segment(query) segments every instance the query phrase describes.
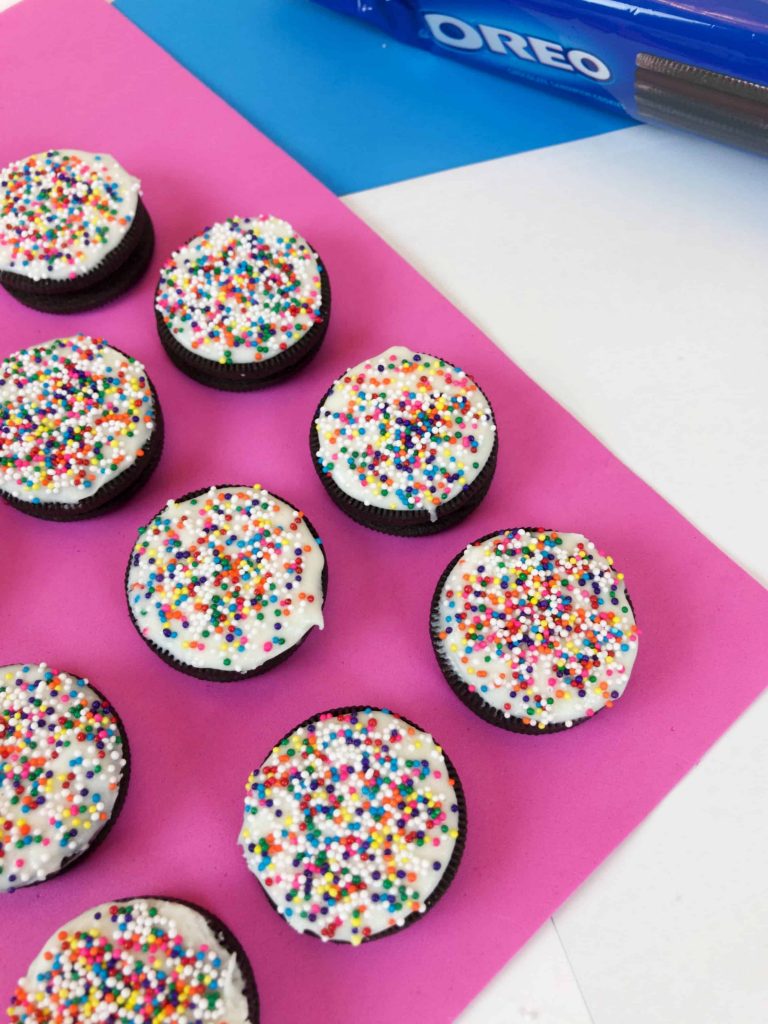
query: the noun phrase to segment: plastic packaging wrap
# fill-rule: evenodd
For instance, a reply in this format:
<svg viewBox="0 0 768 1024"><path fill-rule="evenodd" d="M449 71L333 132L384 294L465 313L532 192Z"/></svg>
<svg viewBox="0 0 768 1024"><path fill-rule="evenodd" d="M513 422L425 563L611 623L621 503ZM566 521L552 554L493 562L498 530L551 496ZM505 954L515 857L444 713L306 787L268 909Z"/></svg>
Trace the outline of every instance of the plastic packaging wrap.
<svg viewBox="0 0 768 1024"><path fill-rule="evenodd" d="M607 0L477 0L318 0L326 6L363 19L403 41L502 75L511 75L619 107L635 118L683 128L768 154L768 0L732 0L716 4L651 0L636 4Z"/></svg>

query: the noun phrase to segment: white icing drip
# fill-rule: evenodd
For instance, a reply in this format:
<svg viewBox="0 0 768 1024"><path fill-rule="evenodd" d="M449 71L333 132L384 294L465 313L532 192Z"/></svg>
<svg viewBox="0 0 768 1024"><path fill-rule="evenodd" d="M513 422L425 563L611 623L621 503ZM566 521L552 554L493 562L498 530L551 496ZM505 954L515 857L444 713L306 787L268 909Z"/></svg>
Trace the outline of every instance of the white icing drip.
<svg viewBox="0 0 768 1024"><path fill-rule="evenodd" d="M438 507L455 497L478 477L491 455L495 438L495 424L489 404L473 380L463 371L427 355L419 355L402 346L394 346L352 368L336 381L315 419L319 443L314 455L344 493L370 507L397 510L427 510L432 521L436 520ZM404 427L395 420L405 417L410 441L420 464L416 467L399 459L399 466L392 450L402 451L402 442L394 437ZM419 423L414 401L439 410L430 414L440 420L437 428ZM459 424L450 403L466 397L469 404ZM359 378L363 378L364 398L358 397ZM430 363L428 369L413 361L415 357ZM471 450L470 435L474 438L475 452ZM407 397L415 391L417 399Z"/></svg>
<svg viewBox="0 0 768 1024"><path fill-rule="evenodd" d="M243 825L238 839L247 863L288 923L299 932L312 931L322 938L360 944L365 928L373 935L402 924L411 913L426 911L426 901L439 885L450 862L457 840L460 818L456 794L442 751L429 734L413 728L391 713L375 710L355 712L364 724L371 718L377 723L368 733L390 744L389 758L396 757L399 764L379 763L368 746L351 746L329 735L350 726L334 717L313 720L322 743L322 759L315 754L309 761L300 757L302 737L307 735L306 726L293 732L287 745L297 752L289 760L302 774L288 786L269 784L264 770L274 769L279 774L286 772L285 745L277 745L248 782ZM428 829L429 816L423 803L416 815L396 807L403 798L395 788L407 778L413 778L415 792L438 806L445 816L438 828ZM395 868L413 876L407 880L408 898L400 909L391 909L384 897L393 890L383 884L393 863L383 856L391 834ZM319 845L311 846L299 824L308 820L298 804L307 795L315 809L312 826L319 832ZM321 811L320 804L328 808L330 796L326 789L328 764L336 768L351 767L351 773L334 777L333 796L340 803L332 818ZM317 863L317 849L327 855L326 867L311 875L311 894L305 895L305 868ZM405 760L427 760L430 774L423 780L411 776ZM362 792L366 782L373 787L374 770L394 779L375 795ZM357 874L363 880L364 888L346 896L332 893ZM375 837L364 861L352 846L370 835ZM421 830L427 838L422 846L404 837ZM392 727L398 728L402 737L395 742L388 739ZM273 848L267 856L258 843L265 842ZM403 825L397 826L398 814L409 815ZM363 756L368 754L371 768L363 769ZM259 784L266 788L262 797L254 790ZM320 789L310 790L311 780L320 783ZM380 818L379 811L392 814L388 820ZM362 909L359 918L352 916L356 908ZM333 934L320 934L331 925ZM395 877L393 885L399 885L403 879ZM359 824L359 830L347 826Z"/></svg>
<svg viewBox="0 0 768 1024"><path fill-rule="evenodd" d="M30 502L73 504L92 496L131 467L155 429L156 410L146 371L140 362L125 356L102 341L85 335L53 340L10 355L0 362L0 457L13 460L11 465L0 466L0 492ZM102 445L101 458L87 458L88 472L96 477L88 486L73 479L75 468L51 472L51 480L41 484L38 473L45 464L44 456L59 457L65 465L81 451L81 441L64 435L76 424L86 443ZM124 376L119 386L109 385L108 405L92 403L93 391L118 371ZM66 358L72 370L85 375L85 384L74 385L75 375L61 364ZM28 379L40 375L43 365L51 369L44 381ZM116 417L131 417L129 422ZM28 381L19 387L22 378Z"/></svg>
<svg viewBox="0 0 768 1024"><path fill-rule="evenodd" d="M161 272L156 304L174 338L189 351L217 363L231 362L238 364L264 362L299 342L313 325L322 302L318 259L308 243L285 221L271 216L254 218L234 218L215 224L171 255ZM271 253L280 256L281 268L261 263L255 246L267 245ZM222 273L215 277L209 268L219 264ZM272 337L265 338L264 329L276 331Z"/></svg>
<svg viewBox="0 0 768 1024"><path fill-rule="evenodd" d="M88 704L99 699L86 681L64 673L54 673L51 681L44 679L49 667L42 665L15 665L0 667L0 822L12 822L12 829L0 832L0 851L5 847L0 866L0 892L39 882L58 871L64 862L85 853L111 818L120 790L126 761L114 716L111 711L106 723L113 735L80 740L82 719L65 729L57 725L54 732L47 728L61 716L70 714L73 699L68 695L75 690ZM29 808L15 801L14 775L25 771L20 758L28 758L29 771L43 773L39 786L45 802ZM22 739L14 739L14 733L23 718L28 719ZM67 684L63 692L52 692L55 678ZM61 845L64 831L75 827L77 833ZM103 757L99 757L98 741L103 743ZM28 794L33 785L24 778ZM74 805L66 798L77 794ZM18 850L17 841L28 843ZM52 777L46 782L44 775L49 771ZM21 679L28 688L16 685Z"/></svg>
<svg viewBox="0 0 768 1024"><path fill-rule="evenodd" d="M298 511L260 487L230 487L212 488L195 498L170 503L146 528L135 545L128 575L128 595L132 615L145 638L178 660L195 667L247 673L293 647L314 626L323 627L322 573L325 562L323 551ZM230 553L233 560L239 560L237 586L245 602L241 610L227 617L229 629L217 635L212 617L216 607L229 609L233 601L233 582L214 547ZM192 576L200 582L193 584L194 596L187 599L176 587L186 588ZM266 587L266 598L258 610L252 603L260 587ZM189 552L195 547L197 567L192 567L179 552ZM302 572L291 568L298 547L302 549ZM168 618L163 609L170 608L181 617ZM269 539L261 537L264 526L272 532ZM275 551L274 540L280 541L282 551ZM268 502L267 511L257 506L260 502ZM216 505L209 513L207 503Z"/></svg>
<svg viewBox="0 0 768 1024"><path fill-rule="evenodd" d="M541 591L546 608L538 610L530 588L534 581L544 581L549 572L538 559L494 555L494 538L468 546L446 579L439 600L438 628L441 633L451 630L440 643L443 654L459 677L490 707L502 711L506 718L534 719L532 726L571 723L602 709L609 701L618 699L626 688L638 649L635 621L623 581L615 573L611 561L597 551L594 544L578 533L558 534L563 543L551 549L555 554L556 580L567 578L573 586L562 592L558 583L554 592L566 594L571 600L565 613L557 612L546 590ZM579 688L567 684L557 674L558 659L565 656L573 666L576 653L590 654L592 649L578 626L580 614L584 616L599 639L599 667L590 671L596 680L584 683L585 696L579 696ZM504 612L503 590L509 590L520 570L527 572L526 600L521 607L514 599L514 615L507 609L504 617L482 627L482 641L466 640L466 633L457 628L457 611L471 619L488 614L471 608L480 605ZM596 577L579 586L574 574L574 563L569 562L581 542L593 559L589 564ZM521 681L514 676L514 666L522 663L531 668L527 687L515 693L512 687ZM554 650L538 651L526 641L541 643L541 628L550 629ZM599 586L600 612L613 614L612 620L595 620L592 584ZM477 582L478 576L494 576L492 587L496 602L489 601L488 588ZM520 531L515 541L524 544L543 534ZM534 706L539 695L545 702L541 713L531 717L527 711ZM617 606L610 603L609 584L614 583ZM505 589L497 582L506 577L511 581ZM474 586L469 595L463 595L464 588ZM537 632L529 627L539 618Z"/></svg>
<svg viewBox="0 0 768 1024"><path fill-rule="evenodd" d="M122 242L132 223L138 203L141 183L108 154L94 154L78 150L60 149L32 155L9 165L0 171L0 270L9 271L34 280L64 280L81 276L92 270ZM77 218L78 226L82 216L89 228L87 241L79 228L71 232L70 213L59 203L52 204L46 199L45 230L54 232L54 240L44 242L51 247L48 257L40 254L40 242L32 255L16 252L19 245L30 247L29 208L39 209L41 190L48 195L61 186L67 196L73 188L84 201ZM33 160L41 166L30 195L19 196L7 182L16 181ZM77 182L64 184L59 161L63 157L81 161L81 165L71 163L65 172L67 176L74 172L78 177ZM107 204L109 215L87 201L92 195L99 205ZM114 189L106 192L105 183Z"/></svg>
<svg viewBox="0 0 768 1024"><path fill-rule="evenodd" d="M194 954L207 947L200 962L204 976L218 980L221 997L212 1011L203 996L197 996L185 1015L173 1012L162 1017L165 1024L191 1024L195 1021L205 1021L211 1024L255 1024L249 1016L245 981L235 953L225 948L211 925L198 911L174 901L157 899L136 899L117 901L94 907L65 924L47 941L20 984L33 998L39 991L41 999L32 1003L41 1015L34 1020L53 1019L43 1014L49 1013L50 997L45 991L45 976L52 966L46 954L56 955L61 949L58 933L91 932L105 936L116 948L125 934L110 919L109 907L132 906L134 919L129 934L147 935L152 927L164 928L170 935L182 937L185 949ZM114 1017L115 1007L96 998L90 1012L80 1009L72 1020L82 1024L100 1024ZM82 964L75 968L75 979L72 988L78 991L101 988L101 980L83 971ZM152 958L151 972L174 970L165 954L155 952ZM121 957L128 981L137 957L135 953ZM11 1006L10 1020L21 1022L24 1018ZM193 976L188 966L183 977L186 982ZM137 1022L149 1022L149 1017L139 1014ZM59 954L66 965L71 962L67 954ZM150 917L147 912L151 909L157 910L157 916ZM212 962L218 957L222 965L216 968ZM113 992L123 986L114 985ZM129 1015L120 1019L133 1020Z"/></svg>

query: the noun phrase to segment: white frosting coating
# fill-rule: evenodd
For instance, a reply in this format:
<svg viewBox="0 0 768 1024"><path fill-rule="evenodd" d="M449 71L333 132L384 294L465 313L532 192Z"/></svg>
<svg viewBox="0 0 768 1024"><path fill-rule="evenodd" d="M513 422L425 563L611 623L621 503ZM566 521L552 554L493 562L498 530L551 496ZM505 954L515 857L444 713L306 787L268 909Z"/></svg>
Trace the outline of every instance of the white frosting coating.
<svg viewBox="0 0 768 1024"><path fill-rule="evenodd" d="M323 471L351 498L376 508L406 511L427 511L434 522L438 507L455 497L476 479L491 455L495 438L495 424L489 404L475 382L463 371L435 357L416 353L402 346L394 346L352 368L337 380L323 403L315 422L320 447L314 453Z"/></svg>
<svg viewBox="0 0 768 1024"><path fill-rule="evenodd" d="M448 576L441 591L436 627L441 651L461 680L482 700L508 718L513 716L538 729L550 724L569 724L614 703L625 690L638 649L637 629L621 573L614 571L612 559L599 553L592 542L578 534L549 531L509 530L468 546Z"/></svg>
<svg viewBox="0 0 768 1024"><path fill-rule="evenodd" d="M11 665L0 668L0 824L6 823L0 830L0 892L40 882L58 871L68 861L85 852L110 820L121 789L126 764L121 734L115 714L85 681L42 665Z"/></svg>
<svg viewBox="0 0 768 1024"><path fill-rule="evenodd" d="M49 1024L53 1020L75 1024L105 1024L118 1019L126 1024L151 1024L158 1019L158 1004L166 1008L163 1024L250 1024L245 980L236 954L225 947L214 927L196 910L175 901L139 898L106 903L88 910L65 924L48 940L18 985L24 997L16 996L9 1010L10 1021L28 1024ZM117 1002L105 1002L103 995L111 990ZM154 943L150 954L145 947L147 942ZM104 942L112 945L110 950L103 949Z"/></svg>
<svg viewBox="0 0 768 1024"><path fill-rule="evenodd" d="M128 598L132 615L143 636L175 659L190 666L247 674L295 645L314 626L323 627L322 573L325 562L323 551L299 512L261 487L232 486L216 487L184 501L171 501L141 532L132 554L128 577Z"/></svg>
<svg viewBox="0 0 768 1024"><path fill-rule="evenodd" d="M100 339L79 335L50 341L15 353L0 361L0 492L30 502L73 504L92 496L134 464L156 427L156 409L145 367L138 361L119 352Z"/></svg>
<svg viewBox="0 0 768 1024"><path fill-rule="evenodd" d="M140 181L126 172L112 156L62 148L36 154L15 162L0 170L0 270L13 272L36 281L77 278L91 271L122 242L134 218L140 192Z"/></svg>
<svg viewBox="0 0 768 1024"><path fill-rule="evenodd" d="M269 215L255 218L234 217L213 225L174 253L162 268L155 303L173 337L192 353L218 363L250 364L266 361L298 343L319 318L322 298L319 260L310 246L286 221Z"/></svg>
<svg viewBox="0 0 768 1024"><path fill-rule="evenodd" d="M247 782L244 820L239 840L247 863L285 919L299 932L310 931L324 939L358 944L368 937L402 925L411 914L426 911L426 901L443 879L458 840L461 817L456 791L441 749L432 737L384 710L361 709L339 715L321 715L280 742Z"/></svg>

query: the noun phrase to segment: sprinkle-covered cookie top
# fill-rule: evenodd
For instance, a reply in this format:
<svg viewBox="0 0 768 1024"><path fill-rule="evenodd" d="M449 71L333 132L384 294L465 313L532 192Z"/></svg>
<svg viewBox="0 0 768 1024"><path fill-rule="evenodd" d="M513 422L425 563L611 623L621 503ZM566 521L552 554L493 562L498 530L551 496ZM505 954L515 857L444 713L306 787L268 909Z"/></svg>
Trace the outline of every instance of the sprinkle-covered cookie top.
<svg viewBox="0 0 768 1024"><path fill-rule="evenodd" d="M131 557L127 582L130 611L143 637L178 661L198 668L247 673L289 649L314 626L322 627L324 554L302 513L257 485L250 487L216 487L179 501L172 501L140 532Z"/></svg>
<svg viewBox="0 0 768 1024"><path fill-rule="evenodd" d="M78 278L96 267L123 240L134 218L139 198L140 182L124 170L112 156L73 150L50 150L15 162L0 170L0 271L8 271L35 280L64 280Z"/></svg>
<svg viewBox="0 0 768 1024"><path fill-rule="evenodd" d="M110 347L104 340L79 335L51 341L13 354L0 361L0 492L28 502L73 504L91 496L130 467L141 455L156 425L156 409L149 380L142 364Z"/></svg>
<svg viewBox="0 0 768 1024"><path fill-rule="evenodd" d="M250 1021L243 975L235 954L227 949L211 923L198 911L173 901L143 898L99 905L64 925L50 938L17 986L8 1011L9 1021L27 1024L170 1024L246 1024Z"/></svg>
<svg viewBox="0 0 768 1024"><path fill-rule="evenodd" d="M479 475L492 453L495 437L495 425L490 405L476 383L464 372L441 359L394 346L383 353L352 368L336 381L324 400L315 421L319 445L315 455L322 470L349 496L369 506L402 511L427 511L434 521L439 506L455 497Z"/></svg>
<svg viewBox="0 0 768 1024"><path fill-rule="evenodd" d="M508 718L513 716L535 729L552 724L570 724L614 703L624 692L637 653L638 632L621 573L615 571L612 559L599 553L592 542L578 534L520 529L503 531L467 547L447 577L440 594L435 628L442 653L467 687Z"/></svg>
<svg viewBox="0 0 768 1024"><path fill-rule="evenodd" d="M215 224L175 252L163 266L156 295L156 309L173 337L192 353L221 364L256 363L273 358L300 341L313 325L321 320L322 291L318 256L287 222L271 216L251 218L234 217Z"/></svg>
<svg viewBox="0 0 768 1024"><path fill-rule="evenodd" d="M246 861L283 917L299 932L311 931L323 939L357 944L391 928L401 926L410 915L427 910L426 900L435 892L450 866L463 824L461 800L444 755L432 737L387 711L360 708L346 712L322 714L285 737L247 781L244 821L239 839Z"/></svg>
<svg viewBox="0 0 768 1024"><path fill-rule="evenodd" d="M111 817L121 787L126 761L119 721L110 705L83 680L42 665L13 665L0 668L0 892L39 882L58 871L64 864L87 849Z"/></svg>

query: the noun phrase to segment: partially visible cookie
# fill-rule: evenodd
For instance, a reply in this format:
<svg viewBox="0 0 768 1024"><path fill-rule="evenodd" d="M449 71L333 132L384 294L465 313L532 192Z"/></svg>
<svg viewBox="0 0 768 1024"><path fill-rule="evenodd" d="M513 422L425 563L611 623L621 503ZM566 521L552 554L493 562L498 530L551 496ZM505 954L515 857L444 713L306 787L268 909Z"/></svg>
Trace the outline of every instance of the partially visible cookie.
<svg viewBox="0 0 768 1024"><path fill-rule="evenodd" d="M497 531L470 544L452 560L437 584L432 603L430 629L434 651L444 676L460 699L483 719L508 730L536 735L564 730L587 721L605 707L612 707L625 691L638 650L638 630L623 575L614 568L613 561L581 534L526 528Z"/></svg>
<svg viewBox="0 0 768 1024"><path fill-rule="evenodd" d="M98 515L125 499L146 481L157 464L163 447L163 422L157 395L143 365L100 339L79 335L50 341L15 353L0 361L0 496L17 509L39 518L66 521Z"/></svg>
<svg viewBox="0 0 768 1024"><path fill-rule="evenodd" d="M140 196L140 182L109 155L62 149L31 155L0 170L0 284L21 303L44 312L65 313L89 310L117 298L143 275L151 259L154 243L153 225Z"/></svg>
<svg viewBox="0 0 768 1024"><path fill-rule="evenodd" d="M419 536L437 533L457 524L478 506L488 491L495 469L498 446L495 422L490 403L476 382L465 371L440 358L396 345L348 370L334 382L317 408L310 431L310 446L313 465L327 491L338 507L355 521L374 530L402 536Z"/></svg>
<svg viewBox="0 0 768 1024"><path fill-rule="evenodd" d="M237 938L214 914L194 904L162 897L139 897L100 904L61 926L45 944L24 977L18 982L8 1012L8 1020L20 1024L51 1024L55 1021L82 1024L158 1024L258 1024L260 1008L251 966Z"/></svg>
<svg viewBox="0 0 768 1024"><path fill-rule="evenodd" d="M102 841L115 821L124 801L129 775L129 752L125 733L116 711L88 681L44 665L19 664L0 667L0 893L36 884L61 873Z"/></svg>
<svg viewBox="0 0 768 1024"><path fill-rule="evenodd" d="M327 331L330 314L330 287L328 274L317 252L289 223L270 215L251 218L233 217L210 226L171 255L162 268L155 298L156 319L161 342L175 365L192 378L211 387L237 391L251 390L274 384L295 373L315 355Z"/></svg>
<svg viewBox="0 0 768 1024"><path fill-rule="evenodd" d="M254 873L272 905L293 929L327 941L357 945L392 934L420 919L447 890L459 866L466 838L466 812L463 791L454 767L432 736L407 720L386 710L361 706L328 711L303 722L282 739L249 778L246 788L245 814L239 840L249 869Z"/></svg>

